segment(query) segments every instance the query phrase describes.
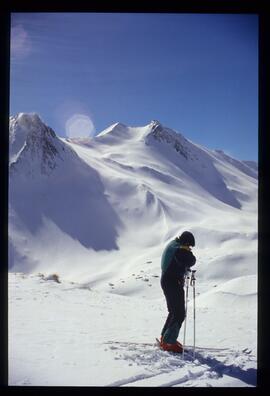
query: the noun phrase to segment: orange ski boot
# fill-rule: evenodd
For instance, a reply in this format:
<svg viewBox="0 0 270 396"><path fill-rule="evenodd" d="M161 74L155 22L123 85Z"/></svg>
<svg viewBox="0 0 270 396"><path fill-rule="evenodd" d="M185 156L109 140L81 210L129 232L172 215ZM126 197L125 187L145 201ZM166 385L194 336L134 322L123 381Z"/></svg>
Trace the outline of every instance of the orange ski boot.
<svg viewBox="0 0 270 396"><path fill-rule="evenodd" d="M173 344L165 343L164 340L160 346L162 350L176 353L182 353L183 351L182 345L181 347L178 342Z"/></svg>

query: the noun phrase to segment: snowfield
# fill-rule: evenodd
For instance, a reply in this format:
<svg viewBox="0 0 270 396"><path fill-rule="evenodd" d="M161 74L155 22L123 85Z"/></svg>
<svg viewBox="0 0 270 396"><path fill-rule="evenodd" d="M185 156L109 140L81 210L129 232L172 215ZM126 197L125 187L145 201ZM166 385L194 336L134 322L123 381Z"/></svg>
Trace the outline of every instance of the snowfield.
<svg viewBox="0 0 270 396"><path fill-rule="evenodd" d="M187 335L187 343L190 347L190 354L186 353L184 357L159 350L154 344L166 317L164 298L151 299L125 296L90 289L81 285L64 282L59 284L51 280L44 280L40 275L27 275L20 273L10 273L10 297L9 369L10 385L63 386L212 386L226 386L243 387L256 385L256 281L254 276L247 276L237 280L234 285L229 282L222 288L214 288L206 294L198 297L196 328L197 347L194 361L192 352L193 340L193 319L188 310ZM190 311L193 304L190 300ZM180 337L184 333L181 328Z"/></svg>
<svg viewBox="0 0 270 396"><path fill-rule="evenodd" d="M143 127L128 127L118 122L91 139L61 139L34 114L20 114L10 119L9 243L9 385L111 386L252 387L256 386L257 358L257 200L258 180L256 163L232 158L220 150L210 150L186 139L183 135L163 126L156 120ZM184 230L190 230L197 240L193 252L196 257L196 352L193 360L193 305L191 287L188 304L187 327L187 352L184 357L159 350L155 344L167 315L165 300L160 285L160 258L165 245ZM178 340L183 341L183 325Z"/></svg>

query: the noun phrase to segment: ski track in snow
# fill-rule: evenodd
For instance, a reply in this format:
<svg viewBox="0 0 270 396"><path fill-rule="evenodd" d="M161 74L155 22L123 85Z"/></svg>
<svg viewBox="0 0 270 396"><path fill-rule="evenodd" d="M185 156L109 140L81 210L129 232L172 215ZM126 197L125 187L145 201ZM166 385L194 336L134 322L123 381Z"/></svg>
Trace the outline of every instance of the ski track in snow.
<svg viewBox="0 0 270 396"><path fill-rule="evenodd" d="M237 380L245 386L256 386L256 369L250 368L246 370L244 367L247 362L252 363L255 361L254 356L250 356L250 350L241 350L237 351L229 348L202 348L198 347L193 360L193 349L189 346L184 358L180 355L170 353L158 350L157 346L146 343L118 342L109 341L108 344L110 349L116 352L115 360L121 359L127 362L127 364L134 364L145 368L146 373L140 374L119 380L109 384L106 386L155 386L168 387L183 384L190 386L201 386L200 382L202 378L209 381L218 379L225 376L228 380L233 379Z"/></svg>

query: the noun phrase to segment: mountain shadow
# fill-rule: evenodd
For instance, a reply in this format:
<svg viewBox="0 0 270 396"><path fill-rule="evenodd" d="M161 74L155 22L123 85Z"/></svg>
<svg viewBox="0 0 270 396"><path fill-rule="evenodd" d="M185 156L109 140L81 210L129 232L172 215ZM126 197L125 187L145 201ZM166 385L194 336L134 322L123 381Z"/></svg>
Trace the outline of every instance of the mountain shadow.
<svg viewBox="0 0 270 396"><path fill-rule="evenodd" d="M78 240L84 247L94 249L95 251L104 250L114 250L118 249L117 243L118 229L121 225L120 219L112 207L105 193L103 185L98 173L78 157L74 156L72 160L63 162L62 166L58 167L48 176L41 175L40 178L31 179L31 177L26 177L22 170L13 169L10 175L9 198L10 208L14 211L20 222L31 234L36 234L43 224L43 219L47 219L52 222L65 233L75 240Z"/></svg>

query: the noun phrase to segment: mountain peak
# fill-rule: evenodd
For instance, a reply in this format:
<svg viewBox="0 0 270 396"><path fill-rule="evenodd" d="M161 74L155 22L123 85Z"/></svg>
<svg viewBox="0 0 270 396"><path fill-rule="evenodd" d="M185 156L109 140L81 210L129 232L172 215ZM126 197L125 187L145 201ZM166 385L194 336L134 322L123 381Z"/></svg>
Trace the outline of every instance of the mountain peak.
<svg viewBox="0 0 270 396"><path fill-rule="evenodd" d="M186 149L187 142L185 138L179 133L172 129L168 128L164 126L157 120L152 120L149 125L149 131L146 137L146 144L150 144L153 142L164 143L172 147L187 159L188 158L187 147Z"/></svg>
<svg viewBox="0 0 270 396"><path fill-rule="evenodd" d="M10 116L10 145L15 146L17 151L25 144L29 144L33 141L56 138L55 132L42 121L38 114L34 113L19 113L15 116Z"/></svg>
<svg viewBox="0 0 270 396"><path fill-rule="evenodd" d="M20 112L22 113L18 113L14 118L18 120L19 125L23 127L23 126L29 128L34 126L32 125L38 125L42 123L42 122L38 114L36 113L26 113Z"/></svg>
<svg viewBox="0 0 270 396"><path fill-rule="evenodd" d="M58 163L62 161L62 157L66 149L65 144L58 138L53 130L44 123L36 113L20 113L15 116L10 118L10 161L11 169L21 170L21 162L25 165L23 171L32 176L40 170L42 174L49 174L56 167Z"/></svg>
<svg viewBox="0 0 270 396"><path fill-rule="evenodd" d="M11 116L10 118L11 134L12 136L15 130L17 134L23 134L27 135L27 136L31 134L38 135L42 135L48 133L52 136L54 137L56 136L53 130L45 125L45 124L37 113L19 113L15 116Z"/></svg>
<svg viewBox="0 0 270 396"><path fill-rule="evenodd" d="M148 125L153 129L158 127L162 127L162 125L160 121L156 120L151 120L150 124Z"/></svg>
<svg viewBox="0 0 270 396"><path fill-rule="evenodd" d="M122 131L128 127L124 124L120 122L116 122L108 127L97 135L95 136L98 137L103 136L115 131Z"/></svg>

